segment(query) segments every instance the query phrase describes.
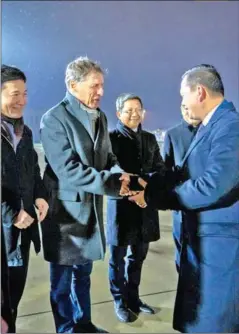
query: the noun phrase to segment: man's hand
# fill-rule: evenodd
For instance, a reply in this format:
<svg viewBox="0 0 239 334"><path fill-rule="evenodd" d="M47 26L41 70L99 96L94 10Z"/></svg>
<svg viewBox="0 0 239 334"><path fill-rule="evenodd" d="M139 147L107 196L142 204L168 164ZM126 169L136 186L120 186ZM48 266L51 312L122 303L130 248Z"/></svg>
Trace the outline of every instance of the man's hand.
<svg viewBox="0 0 239 334"><path fill-rule="evenodd" d="M127 196L129 192L130 175L126 173L122 174L119 180L121 181L121 183L120 196Z"/></svg>
<svg viewBox="0 0 239 334"><path fill-rule="evenodd" d="M144 195L144 191L140 191L139 193L133 196L129 197L129 200L136 203L138 206L142 208L146 208L147 207L147 203L145 202Z"/></svg>
<svg viewBox="0 0 239 334"><path fill-rule="evenodd" d="M3 318L2 316L1 318L1 333L3 334L8 333L8 325L4 319Z"/></svg>
<svg viewBox="0 0 239 334"><path fill-rule="evenodd" d="M129 183L130 181L130 175L132 174L124 173L123 173L120 178L119 180L123 182L125 182Z"/></svg>
<svg viewBox="0 0 239 334"><path fill-rule="evenodd" d="M124 173L120 178L121 183L120 196L132 196L138 193L137 191L132 191L129 189L130 183L130 178L131 174L132 176L135 174L132 174Z"/></svg>
<svg viewBox="0 0 239 334"><path fill-rule="evenodd" d="M139 177L138 179L138 183L144 188L147 186L147 182L143 180L143 179Z"/></svg>
<svg viewBox="0 0 239 334"><path fill-rule="evenodd" d="M20 229L25 229L29 227L34 221L34 217L33 219L25 210L21 209L17 217L16 218L14 225L15 226Z"/></svg>
<svg viewBox="0 0 239 334"><path fill-rule="evenodd" d="M49 207L48 203L43 199L42 198L38 198L37 200L36 198L35 205L38 209L39 213L39 222L42 222L45 218L47 214Z"/></svg>

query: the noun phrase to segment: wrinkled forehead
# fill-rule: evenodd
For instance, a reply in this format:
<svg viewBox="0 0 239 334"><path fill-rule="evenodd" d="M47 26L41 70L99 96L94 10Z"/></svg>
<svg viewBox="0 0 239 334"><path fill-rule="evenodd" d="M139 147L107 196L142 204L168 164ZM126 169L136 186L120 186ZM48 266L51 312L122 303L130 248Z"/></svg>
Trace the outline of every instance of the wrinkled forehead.
<svg viewBox="0 0 239 334"><path fill-rule="evenodd" d="M86 76L84 81L88 83L90 85L96 85L103 84L104 82L104 77L102 73L98 72L91 72Z"/></svg>

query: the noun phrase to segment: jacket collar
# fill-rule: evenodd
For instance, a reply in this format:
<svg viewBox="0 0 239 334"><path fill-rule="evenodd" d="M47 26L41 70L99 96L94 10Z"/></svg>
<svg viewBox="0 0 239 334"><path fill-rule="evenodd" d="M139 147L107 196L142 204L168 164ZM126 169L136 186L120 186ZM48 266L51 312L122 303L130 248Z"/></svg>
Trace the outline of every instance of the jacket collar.
<svg viewBox="0 0 239 334"><path fill-rule="evenodd" d="M88 134L92 141L94 141L94 139L92 137L92 131L90 122L88 114L86 110L87 109L82 108L82 105L80 101L76 98L69 92L67 91L64 100L63 98L63 103L68 112L80 122L85 128ZM99 109L96 110L100 111Z"/></svg>
<svg viewBox="0 0 239 334"><path fill-rule="evenodd" d="M215 123L221 119L225 113L225 112L230 111L228 110L234 111L236 110L232 102L228 102L228 101L224 99L223 101L217 108L207 125L203 127L203 128L198 135L197 137L196 135L191 143L191 144L182 161L181 162L180 166L182 167L193 150L203 138L211 129L214 123Z"/></svg>
<svg viewBox="0 0 239 334"><path fill-rule="evenodd" d="M99 123L98 132L96 136L96 139L92 138L92 130L87 110L84 108L82 108L82 103L76 98L68 91L67 90L65 97L62 102L64 105L67 111L74 117L83 125L87 132L89 136L89 138L96 144L93 146L96 146L98 140L101 132L103 131L101 126L102 120L102 113L101 111L98 107L97 110L99 113Z"/></svg>
<svg viewBox="0 0 239 334"><path fill-rule="evenodd" d="M126 126L119 120L116 126L117 129L122 135L131 139L135 139L136 140L140 136L142 131L142 127L140 123L136 132Z"/></svg>

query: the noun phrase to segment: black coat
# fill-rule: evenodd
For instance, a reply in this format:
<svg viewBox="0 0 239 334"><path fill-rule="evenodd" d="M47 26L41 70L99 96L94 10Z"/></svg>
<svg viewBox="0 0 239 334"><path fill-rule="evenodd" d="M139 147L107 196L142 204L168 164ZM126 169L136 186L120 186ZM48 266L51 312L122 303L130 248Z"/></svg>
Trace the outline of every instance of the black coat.
<svg viewBox="0 0 239 334"><path fill-rule="evenodd" d="M162 151L162 156L164 160L167 169L174 171L180 164L188 149L193 139L198 127L193 127L189 125L186 121L182 120L182 122L174 127L170 128L165 134L164 143ZM180 262L181 246L181 228L183 216L181 211L173 211L173 234L176 248L176 252L175 257L176 263L179 267Z"/></svg>
<svg viewBox="0 0 239 334"><path fill-rule="evenodd" d="M36 214L34 206L34 203L37 198L46 198L46 194L40 174L40 169L38 163L38 158L33 146L32 132L28 127L24 125L22 137L17 147L16 154L6 128L2 125L1 137L2 141L1 145L2 153L2 161L1 165L2 171L2 200L1 211L2 223L5 239L8 263L11 266L17 266L22 265L22 257L20 249L20 240L22 235L23 235L33 241L36 253L40 251L40 240ZM36 220L33 224L25 230L20 230L13 225L14 220L23 205L24 211L27 211Z"/></svg>
<svg viewBox="0 0 239 334"><path fill-rule="evenodd" d="M198 127L193 127L189 125L186 121L182 120L182 122L174 127L170 128L165 135L163 148L162 152L162 156L165 162L166 168L173 171L175 167L178 166L186 153L193 139Z"/></svg>
<svg viewBox="0 0 239 334"><path fill-rule="evenodd" d="M126 198L116 198L108 197L107 216L107 244L118 246L134 245L140 242L149 242L158 240L160 236L158 211L149 207L143 209L131 202ZM161 157L158 144L154 135L150 133L140 129L137 134L119 122L116 129L110 133L110 137L112 145L112 152L116 155L121 168L126 172L141 175L146 181L149 173L158 172L164 172L164 164Z"/></svg>

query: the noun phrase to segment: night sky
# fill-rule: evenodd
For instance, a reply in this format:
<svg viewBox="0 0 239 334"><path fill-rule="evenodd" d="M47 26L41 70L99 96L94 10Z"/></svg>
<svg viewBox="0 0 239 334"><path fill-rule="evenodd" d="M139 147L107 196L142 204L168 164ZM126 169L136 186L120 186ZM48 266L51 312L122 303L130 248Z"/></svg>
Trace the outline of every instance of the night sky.
<svg viewBox="0 0 239 334"><path fill-rule="evenodd" d="M116 123L115 110L115 98L123 92L133 92L141 96L148 112L144 127L151 130L173 126L180 120L180 99L179 92L180 78L184 71L197 63L211 63L217 67L223 78L226 90L226 97L239 107L239 2L222 2L170 1L166 2L132 1L2 1L2 62L11 65L16 65L24 71L28 78L29 103L25 113L25 121L33 128L35 141L39 140L39 125L42 114L62 99L65 93L64 74L67 63L81 55L86 55L93 59L100 61L103 67L108 69L105 85L105 94L101 106L107 115L111 130Z"/></svg>

